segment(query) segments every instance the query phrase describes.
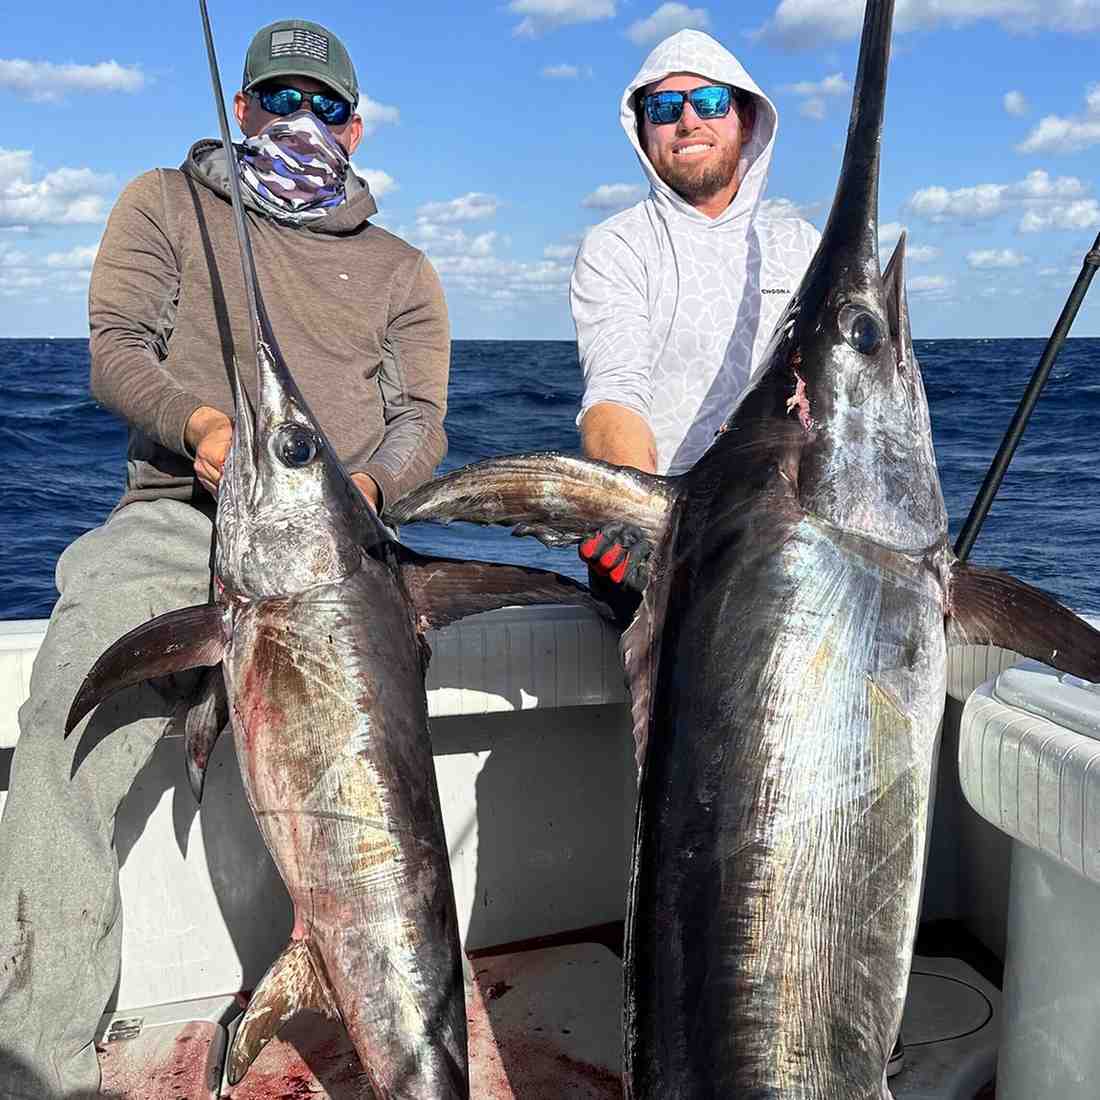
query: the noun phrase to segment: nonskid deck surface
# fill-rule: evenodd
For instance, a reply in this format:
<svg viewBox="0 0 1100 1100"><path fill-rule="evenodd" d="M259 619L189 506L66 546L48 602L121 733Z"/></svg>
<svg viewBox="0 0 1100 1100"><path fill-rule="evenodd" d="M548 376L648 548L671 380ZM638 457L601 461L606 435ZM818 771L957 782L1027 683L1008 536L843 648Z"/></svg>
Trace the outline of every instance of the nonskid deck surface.
<svg viewBox="0 0 1100 1100"><path fill-rule="evenodd" d="M620 1070L622 973L619 960L605 946L583 943L472 959L467 989L471 1094L477 1100L621 1100ZM368 1094L359 1061L340 1026L316 1015L299 1018L265 1048L242 1083L231 1089L223 1083L222 1066L233 1030L218 1021L234 1014L234 998L224 998L119 1015L98 1047L104 1074L103 1096L111 1100L356 1100ZM897 1100L993 1100L989 1085L997 1059L999 994L994 986L957 958L915 958L905 1020L906 1066L890 1083Z"/></svg>
<svg viewBox="0 0 1100 1100"><path fill-rule="evenodd" d="M467 999L471 1096L481 1100L621 1100L621 962L604 946L584 943L471 960ZM232 1088L223 1083L222 1068L234 1027L218 1022L235 1013L233 997L121 1014L115 1018L98 1047L103 1074L102 1096L111 1100L359 1100L368 1095L358 1059L341 1027L320 1016L299 1017L262 1051L243 1082Z"/></svg>

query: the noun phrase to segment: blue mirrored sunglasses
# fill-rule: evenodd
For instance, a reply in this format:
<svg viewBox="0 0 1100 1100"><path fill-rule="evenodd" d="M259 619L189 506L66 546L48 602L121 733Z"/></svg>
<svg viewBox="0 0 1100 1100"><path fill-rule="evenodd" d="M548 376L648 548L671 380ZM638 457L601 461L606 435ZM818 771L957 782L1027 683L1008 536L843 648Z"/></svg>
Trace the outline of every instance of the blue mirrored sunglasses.
<svg viewBox="0 0 1100 1100"><path fill-rule="evenodd" d="M731 87L720 85L713 85L696 88L689 91L661 91L645 95L643 102L647 117L653 125L662 125L678 122L683 112L685 102L690 102L697 117L703 120L725 117L729 112L732 101Z"/></svg>
<svg viewBox="0 0 1100 1100"><path fill-rule="evenodd" d="M320 93L308 95L296 88L288 86L272 86L255 90L252 94L259 97L262 108L267 112L279 116L289 115L301 109L304 101L308 98L313 113L328 125L342 125L351 117L351 105L341 98Z"/></svg>

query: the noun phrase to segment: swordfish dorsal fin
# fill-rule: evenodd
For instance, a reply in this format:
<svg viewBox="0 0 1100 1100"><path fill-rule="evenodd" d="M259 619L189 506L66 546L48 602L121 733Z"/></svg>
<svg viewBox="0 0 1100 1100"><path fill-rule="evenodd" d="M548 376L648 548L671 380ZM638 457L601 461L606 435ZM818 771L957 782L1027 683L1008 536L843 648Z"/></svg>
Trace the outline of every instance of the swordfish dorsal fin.
<svg viewBox="0 0 1100 1100"><path fill-rule="evenodd" d="M458 520L481 524L511 526L515 535L532 535L548 546L563 546L578 542L609 522L626 522L636 525L655 545L664 529L676 494L675 480L551 451L494 458L469 465L423 485L398 501L386 514L386 520L399 524L425 520L445 524Z"/></svg>
<svg viewBox="0 0 1100 1100"><path fill-rule="evenodd" d="M903 230L884 271L882 279L885 295L892 342L899 356L910 355L912 351L911 330L905 284L905 261L907 246L907 233Z"/></svg>
<svg viewBox="0 0 1100 1100"><path fill-rule="evenodd" d="M999 571L976 567L957 561L951 567L948 591L947 641L949 645L991 644L1012 650L1089 681L1100 682L1100 633L1048 594Z"/></svg>
<svg viewBox="0 0 1100 1100"><path fill-rule="evenodd" d="M85 679L71 706L65 729L65 736L99 703L119 691L152 678L200 667L218 665L224 652L223 608L212 603L185 608L163 614L133 629L117 641L99 657Z"/></svg>

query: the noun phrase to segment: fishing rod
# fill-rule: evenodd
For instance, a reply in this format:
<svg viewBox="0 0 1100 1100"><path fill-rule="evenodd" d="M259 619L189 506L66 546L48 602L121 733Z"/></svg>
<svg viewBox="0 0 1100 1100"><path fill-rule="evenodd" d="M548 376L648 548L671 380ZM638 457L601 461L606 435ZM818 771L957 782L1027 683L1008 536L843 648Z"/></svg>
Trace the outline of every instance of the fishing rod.
<svg viewBox="0 0 1100 1100"><path fill-rule="evenodd" d="M249 314L254 340L257 345L262 343L272 346L273 341L259 290L254 258L245 220L243 203L238 176L234 162L234 148L232 144L206 0L199 0L199 4L223 147L227 160L227 171L232 208L241 254L242 268L248 300Z"/></svg>
<svg viewBox="0 0 1100 1100"><path fill-rule="evenodd" d="M1066 339L1094 275L1100 264L1100 233L1086 255L1080 272L1005 435L955 544L954 551L959 560L965 560L969 555L992 504L1049 374Z"/></svg>

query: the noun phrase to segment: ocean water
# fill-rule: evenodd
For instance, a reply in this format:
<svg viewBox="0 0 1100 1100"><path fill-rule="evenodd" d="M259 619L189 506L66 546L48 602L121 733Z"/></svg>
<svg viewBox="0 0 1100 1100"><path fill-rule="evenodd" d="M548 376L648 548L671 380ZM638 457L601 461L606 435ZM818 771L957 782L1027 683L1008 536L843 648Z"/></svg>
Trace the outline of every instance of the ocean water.
<svg viewBox="0 0 1100 1100"><path fill-rule="evenodd" d="M55 599L54 568L58 555L71 540L102 521L120 496L125 474L125 432L120 422L93 402L87 391L88 349L86 340L0 340L0 487L0 620L46 617ZM974 562L995 565L1047 590L1075 609L1100 611L1100 571L1096 568L1100 535L1100 456L1096 428L1100 412L1100 339L1068 340L972 555ZM444 470L492 455L535 449L578 450L574 419L580 395L580 374L572 342L459 341L454 346L447 429L451 445ZM1042 340L917 341L930 404L937 458L954 537L962 523L1043 348ZM506 531L462 525L442 529L423 525L404 528L403 538L418 550L456 556L535 564L583 577L575 550L548 550L533 540L512 538Z"/></svg>

